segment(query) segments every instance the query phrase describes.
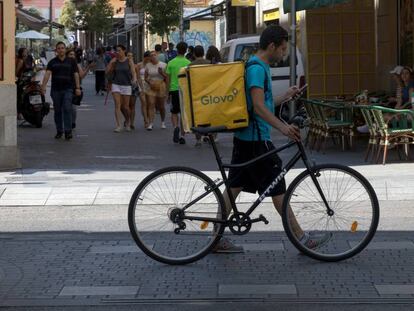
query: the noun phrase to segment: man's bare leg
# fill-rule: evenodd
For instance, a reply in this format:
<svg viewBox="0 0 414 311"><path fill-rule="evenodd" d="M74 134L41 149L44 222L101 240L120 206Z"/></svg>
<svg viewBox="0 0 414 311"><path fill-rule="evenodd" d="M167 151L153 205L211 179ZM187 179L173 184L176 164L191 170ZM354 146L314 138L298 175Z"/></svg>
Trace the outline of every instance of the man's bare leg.
<svg viewBox="0 0 414 311"><path fill-rule="evenodd" d="M289 217L292 227L293 230L296 237L300 238L302 237L304 233L297 221L297 220L291 208L289 206ZM276 196L272 197L273 204L280 216L282 216L283 206L284 195L278 195L280 196Z"/></svg>

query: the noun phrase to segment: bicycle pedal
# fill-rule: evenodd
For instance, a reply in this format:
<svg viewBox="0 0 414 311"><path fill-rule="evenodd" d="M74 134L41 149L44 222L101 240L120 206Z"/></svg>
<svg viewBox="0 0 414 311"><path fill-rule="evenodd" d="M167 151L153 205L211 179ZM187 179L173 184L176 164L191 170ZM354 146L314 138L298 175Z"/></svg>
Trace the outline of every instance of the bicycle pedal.
<svg viewBox="0 0 414 311"><path fill-rule="evenodd" d="M269 224L269 222L261 213L259 216L259 219L264 222L264 224L267 224L265 225Z"/></svg>

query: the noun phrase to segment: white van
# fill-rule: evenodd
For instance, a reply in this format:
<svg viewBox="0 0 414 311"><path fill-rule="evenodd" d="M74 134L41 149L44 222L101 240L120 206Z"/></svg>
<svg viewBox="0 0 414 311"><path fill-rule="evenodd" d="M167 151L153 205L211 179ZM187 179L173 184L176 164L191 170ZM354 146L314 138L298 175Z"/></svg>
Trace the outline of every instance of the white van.
<svg viewBox="0 0 414 311"><path fill-rule="evenodd" d="M221 52L222 62L247 61L250 57L253 54L258 50L260 35L254 35L252 36L247 36L234 39L227 41L222 47ZM279 95L284 94L288 88L290 83L290 57L286 56L284 60L276 64L270 65L271 69L272 83L272 91L274 99ZM296 86L302 87L305 83L305 74L302 56L299 50L297 48L297 81Z"/></svg>

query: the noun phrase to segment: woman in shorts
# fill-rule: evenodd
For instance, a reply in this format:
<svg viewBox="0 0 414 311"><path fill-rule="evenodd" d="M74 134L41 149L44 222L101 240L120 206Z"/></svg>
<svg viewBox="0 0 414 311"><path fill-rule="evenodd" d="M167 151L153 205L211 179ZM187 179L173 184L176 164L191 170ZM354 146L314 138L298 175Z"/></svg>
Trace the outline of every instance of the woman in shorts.
<svg viewBox="0 0 414 311"><path fill-rule="evenodd" d="M147 50L144 54L143 61L137 64L136 66L138 74L138 83L140 90L140 94L139 94L141 105L141 111L144 121L144 128L147 128L149 124L149 110L148 105L146 99L146 94L149 88L149 84L145 82L145 67L150 61L150 56L151 52Z"/></svg>
<svg viewBox="0 0 414 311"><path fill-rule="evenodd" d="M125 45L116 45L116 57L112 59L107 68L106 72L112 83L112 87L111 89L115 104L115 113L116 127L113 132L118 133L122 131L121 123L122 111L124 112L125 120L125 131L131 131L131 124L129 104L132 91L132 85L137 84L137 77L133 61L127 58Z"/></svg>
<svg viewBox="0 0 414 311"><path fill-rule="evenodd" d="M165 122L166 112L165 107L165 103L167 95L166 81L167 77L165 72L166 64L158 60L157 54L155 51L151 51L150 62L146 64L145 69L145 82L147 82L149 87L146 92L146 97L148 108L148 123L147 130L152 130L155 116L155 109L160 110L161 122L162 120L161 126L162 130L166 128Z"/></svg>

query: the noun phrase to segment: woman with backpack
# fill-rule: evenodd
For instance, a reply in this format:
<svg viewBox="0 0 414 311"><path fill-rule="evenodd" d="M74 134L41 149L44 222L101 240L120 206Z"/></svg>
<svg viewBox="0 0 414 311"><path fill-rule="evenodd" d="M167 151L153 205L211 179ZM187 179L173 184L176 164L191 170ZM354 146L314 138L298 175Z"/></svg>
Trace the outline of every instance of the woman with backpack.
<svg viewBox="0 0 414 311"><path fill-rule="evenodd" d="M120 44L116 46L117 56L113 59L112 59L107 68L106 72L112 84L111 89L115 104L115 113L116 127L114 130L115 134L122 131L121 123L122 111L125 113L125 129L127 132L131 131L131 124L129 104L132 93L132 86L137 84L137 77L134 62L126 57L126 47Z"/></svg>

